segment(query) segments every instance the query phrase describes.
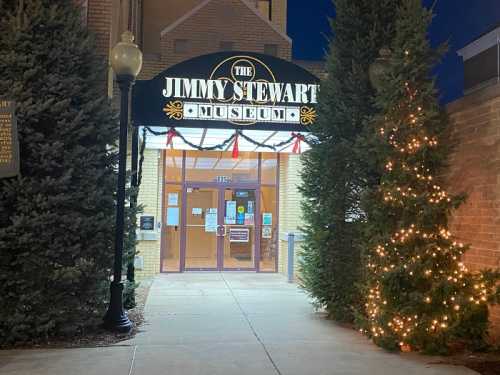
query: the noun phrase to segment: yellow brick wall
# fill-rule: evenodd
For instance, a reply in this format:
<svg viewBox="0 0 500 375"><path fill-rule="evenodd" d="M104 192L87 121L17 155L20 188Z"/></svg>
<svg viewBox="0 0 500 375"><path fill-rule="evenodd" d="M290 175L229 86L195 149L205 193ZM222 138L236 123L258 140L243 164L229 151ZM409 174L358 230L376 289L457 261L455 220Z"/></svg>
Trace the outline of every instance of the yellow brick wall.
<svg viewBox="0 0 500 375"><path fill-rule="evenodd" d="M144 156L142 180L139 193L138 203L143 206L143 215L151 215L155 217L155 223L161 222L162 202L162 161L159 150L145 149ZM156 229L157 237L157 241L139 241L137 247L139 254L144 259L144 269L135 271L138 279L151 276L160 272L160 256L161 240L160 231Z"/></svg>
<svg viewBox="0 0 500 375"><path fill-rule="evenodd" d="M288 259L287 255L288 249L288 242L284 240L286 233L291 232L298 233L299 229L302 224L300 207L302 198L298 188L301 182L300 174L301 166L300 155L290 154L280 154L280 189L279 214L280 238L279 255L278 272L285 274L288 272ZM300 241L295 241L295 271L297 268L297 261L300 250Z"/></svg>

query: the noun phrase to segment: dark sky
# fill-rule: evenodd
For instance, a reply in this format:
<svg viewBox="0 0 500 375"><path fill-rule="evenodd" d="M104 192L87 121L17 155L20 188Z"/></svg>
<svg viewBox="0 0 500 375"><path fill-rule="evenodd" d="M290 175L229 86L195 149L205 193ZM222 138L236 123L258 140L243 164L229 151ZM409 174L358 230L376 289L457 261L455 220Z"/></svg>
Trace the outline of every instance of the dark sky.
<svg viewBox="0 0 500 375"><path fill-rule="evenodd" d="M442 64L435 69L443 103L447 103L462 96L463 84L462 62L456 51L484 32L500 24L500 0L437 0L434 19L430 29L431 44L435 46L448 40L450 45L448 54L444 58ZM294 42L293 49L294 59L321 59L324 55L328 44L326 36L330 35L330 29L327 17L334 17L334 10L331 0L288 0L288 33ZM423 0L426 5L432 4L435 0Z"/></svg>

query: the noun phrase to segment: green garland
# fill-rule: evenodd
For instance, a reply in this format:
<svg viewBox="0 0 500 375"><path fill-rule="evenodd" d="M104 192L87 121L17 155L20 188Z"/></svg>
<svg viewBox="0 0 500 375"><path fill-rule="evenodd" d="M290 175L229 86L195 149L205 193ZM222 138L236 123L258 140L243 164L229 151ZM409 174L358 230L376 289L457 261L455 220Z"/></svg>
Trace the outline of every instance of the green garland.
<svg viewBox="0 0 500 375"><path fill-rule="evenodd" d="M247 141L259 147L266 148L275 151L280 148L284 147L291 144L296 139L300 136L300 139L310 145L311 141L299 133L294 133L285 141L270 145L265 143L258 142L244 134L242 130L237 130L229 137L217 145L205 147L194 144L188 141L179 131L172 127L167 131L155 131L148 127L143 127L143 139L145 139L146 131L154 135L167 135L170 131L175 131L175 136L179 137L184 143L193 148L200 151L208 151L219 150L223 149L231 142L232 142L237 135L240 136Z"/></svg>

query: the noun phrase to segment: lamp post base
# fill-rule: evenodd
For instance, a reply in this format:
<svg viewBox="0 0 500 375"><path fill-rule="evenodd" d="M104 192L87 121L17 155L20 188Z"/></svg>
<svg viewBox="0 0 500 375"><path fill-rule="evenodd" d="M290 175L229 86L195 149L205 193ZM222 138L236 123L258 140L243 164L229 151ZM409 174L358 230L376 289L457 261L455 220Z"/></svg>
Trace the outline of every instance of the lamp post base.
<svg viewBox="0 0 500 375"><path fill-rule="evenodd" d="M113 281L110 287L110 303L108 309L104 318L104 327L109 330L122 333L127 333L131 330L133 325L123 308L123 285L121 282L117 282Z"/></svg>

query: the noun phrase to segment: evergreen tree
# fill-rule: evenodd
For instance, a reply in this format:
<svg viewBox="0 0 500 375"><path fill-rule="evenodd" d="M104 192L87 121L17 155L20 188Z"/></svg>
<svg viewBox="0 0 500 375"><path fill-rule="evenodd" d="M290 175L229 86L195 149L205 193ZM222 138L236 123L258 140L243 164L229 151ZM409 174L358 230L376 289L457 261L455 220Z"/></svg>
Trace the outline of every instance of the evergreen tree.
<svg viewBox="0 0 500 375"><path fill-rule="evenodd" d="M137 289L139 285L135 280L135 272L134 261L137 254L137 216L143 212L143 206L137 204L139 189L139 187L130 186L125 193L129 204L125 208L125 231L124 238L123 261L123 270L127 276L124 284L123 297L123 304L125 309L131 309L136 306L136 302L135 298Z"/></svg>
<svg viewBox="0 0 500 375"><path fill-rule="evenodd" d="M451 341L458 340L477 345L484 342L488 325L488 301L493 302L499 296L494 284L498 279L498 273L472 274L460 260L466 248L454 238L448 228L448 216L463 200L463 196L455 196L446 192L439 177L443 175L446 161L450 148L442 140L448 121L438 102L431 70L442 54L430 48L426 35L433 13L422 7L420 0L404 0L398 11L395 36L392 45L391 69L384 79L377 101L381 113L375 122L376 135L381 140L376 148L377 158L382 161L380 168L380 184L368 200L369 228L371 241L367 263L367 294L365 330L377 344L389 349L404 347L435 353L445 353Z"/></svg>
<svg viewBox="0 0 500 375"><path fill-rule="evenodd" d="M96 55L93 40L81 23L81 19L71 0L0 1L0 97L17 101L17 114L20 137L21 177L0 180L0 344L34 341L54 335L74 334L101 320L104 315L112 264L116 181L116 154L111 151L117 140L118 124L105 94L105 62Z"/></svg>
<svg viewBox="0 0 500 375"><path fill-rule="evenodd" d="M302 285L316 301L319 306L325 306L333 320L352 322L354 307L360 304L361 298L357 285L361 276L361 262L359 241L364 216L359 208L360 196L368 181L369 167L358 155L356 150L359 139L364 131L366 119L374 114L373 93L368 76L368 67L378 55L380 49L392 31L394 13L399 0L384 0L376 2L369 0L335 0L336 18L331 22L334 34L326 67L329 76L322 81L319 99L318 121L311 130L316 139L311 150L304 154L301 192L305 198L303 203L305 240L300 265Z"/></svg>

